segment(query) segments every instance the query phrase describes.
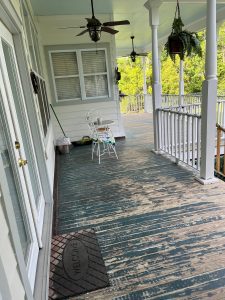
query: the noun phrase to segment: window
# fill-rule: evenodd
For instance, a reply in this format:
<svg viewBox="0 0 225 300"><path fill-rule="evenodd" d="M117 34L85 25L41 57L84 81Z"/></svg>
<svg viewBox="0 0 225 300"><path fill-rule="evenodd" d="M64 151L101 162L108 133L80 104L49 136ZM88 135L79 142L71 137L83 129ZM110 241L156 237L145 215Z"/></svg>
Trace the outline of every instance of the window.
<svg viewBox="0 0 225 300"><path fill-rule="evenodd" d="M50 121L50 117L48 100L46 90L45 82L41 74L43 74L42 68L39 48L38 43L38 36L34 25L32 21L28 10L24 4L23 5L23 13L24 21L26 36L26 40L30 57L30 62L33 70L36 76L38 85L38 95L37 93L39 109L41 117L42 124L44 135L45 137L47 133Z"/></svg>
<svg viewBox="0 0 225 300"><path fill-rule="evenodd" d="M31 61L32 69L38 73L40 74L44 73L42 71L42 67L41 62L39 49L38 44L38 40L37 33L33 24L30 17L29 13L24 4L23 5L23 13L25 29L27 39L26 39Z"/></svg>
<svg viewBox="0 0 225 300"><path fill-rule="evenodd" d="M77 57L76 52L56 52L51 55L53 71L57 100L60 101L79 99L81 98L81 93L79 75L78 70Z"/></svg>
<svg viewBox="0 0 225 300"><path fill-rule="evenodd" d="M37 75L38 87L38 100L40 111L42 123L44 135L45 135L46 137L48 128L50 121L50 116L49 107L46 90L46 87L44 79Z"/></svg>
<svg viewBox="0 0 225 300"><path fill-rule="evenodd" d="M83 100L99 98L109 98L109 88L108 77L107 62L106 49L91 50L87 50L55 51L50 51L50 56L54 85L56 100L56 102L61 103L65 101Z"/></svg>

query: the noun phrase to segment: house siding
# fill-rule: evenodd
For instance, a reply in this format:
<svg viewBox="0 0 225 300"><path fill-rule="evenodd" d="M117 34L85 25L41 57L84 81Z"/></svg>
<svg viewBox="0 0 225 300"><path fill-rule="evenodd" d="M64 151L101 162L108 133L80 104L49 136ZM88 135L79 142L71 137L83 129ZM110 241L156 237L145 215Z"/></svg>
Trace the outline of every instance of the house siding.
<svg viewBox="0 0 225 300"><path fill-rule="evenodd" d="M2 199L0 196L0 226L1 230L0 241L0 252L1 266L0 271L2 275L4 274L6 278L6 282L4 282L5 287L3 288L5 289L7 288L10 295L10 299L6 298L4 294L2 294L2 299L8 299L6 300L14 299L18 299L20 300L25 299L25 291L21 281L17 265L17 263L12 244L9 230L8 225L6 219L5 213L2 206Z"/></svg>
<svg viewBox="0 0 225 300"><path fill-rule="evenodd" d="M94 108L92 103L85 103L85 104L66 106L59 106L55 107L56 113L59 117L64 130L68 136L73 141L77 141L81 139L84 135L89 135L88 127L87 123L85 119L86 113ZM109 119L115 121L111 128L115 136L120 136L121 131L119 122L118 121L117 105L116 101L110 101L106 102L101 102L95 103L94 107L100 114L104 116L104 119ZM55 137L59 137L63 136L62 132L56 120L53 119Z"/></svg>

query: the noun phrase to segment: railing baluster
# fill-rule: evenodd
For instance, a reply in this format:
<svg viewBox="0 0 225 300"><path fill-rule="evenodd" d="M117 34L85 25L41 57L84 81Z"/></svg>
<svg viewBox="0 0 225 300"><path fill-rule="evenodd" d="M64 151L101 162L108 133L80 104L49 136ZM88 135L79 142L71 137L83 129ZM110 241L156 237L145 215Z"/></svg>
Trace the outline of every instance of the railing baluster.
<svg viewBox="0 0 225 300"><path fill-rule="evenodd" d="M166 136L167 130L167 111L164 111L164 138L165 144L164 142L165 147L164 149L166 153L167 151L167 134Z"/></svg>
<svg viewBox="0 0 225 300"><path fill-rule="evenodd" d="M173 143L174 139L174 128L173 124L174 126L173 119L174 115L173 112L170 112L170 134L171 150L171 154L173 157L174 153L174 141Z"/></svg>
<svg viewBox="0 0 225 300"><path fill-rule="evenodd" d="M164 145L165 145L164 136L164 125L163 127L164 123L164 112L165 111L161 110L161 149L164 150L165 150Z"/></svg>
<svg viewBox="0 0 225 300"><path fill-rule="evenodd" d="M183 140L183 160L185 163L185 144L186 138L185 135L186 137L185 130L185 122L186 116L187 115L183 114L182 119L182 126Z"/></svg>
<svg viewBox="0 0 225 300"><path fill-rule="evenodd" d="M168 147L168 153L170 153L170 148L171 144L170 137L170 113L168 110L167 115L167 133Z"/></svg>
<svg viewBox="0 0 225 300"><path fill-rule="evenodd" d="M161 126L162 112L163 111L159 110L157 112L158 116L157 121L158 119L158 125L157 123L158 127L158 131L159 143L159 146L158 144L160 150L162 145L162 141Z"/></svg>
<svg viewBox="0 0 225 300"><path fill-rule="evenodd" d="M219 172L220 172L220 154L221 138L221 132L222 132L220 128L217 128L217 149L216 164L216 171Z"/></svg>
<svg viewBox="0 0 225 300"><path fill-rule="evenodd" d="M197 119L197 169L200 170L200 155L201 139L201 119L199 116Z"/></svg>
<svg viewBox="0 0 225 300"><path fill-rule="evenodd" d="M189 166L190 162L190 117L191 116L187 115L187 163Z"/></svg>
<svg viewBox="0 0 225 300"><path fill-rule="evenodd" d="M182 129L181 123L182 115L180 114L178 114L178 148L179 146L178 153L179 151L178 157L180 161L181 159L181 127Z"/></svg>
<svg viewBox="0 0 225 300"><path fill-rule="evenodd" d="M174 112L174 148L175 146L174 150L174 154L177 159L177 114L178 113Z"/></svg>
<svg viewBox="0 0 225 300"><path fill-rule="evenodd" d="M192 116L192 166L194 169L195 165L195 151L196 135L196 116Z"/></svg>

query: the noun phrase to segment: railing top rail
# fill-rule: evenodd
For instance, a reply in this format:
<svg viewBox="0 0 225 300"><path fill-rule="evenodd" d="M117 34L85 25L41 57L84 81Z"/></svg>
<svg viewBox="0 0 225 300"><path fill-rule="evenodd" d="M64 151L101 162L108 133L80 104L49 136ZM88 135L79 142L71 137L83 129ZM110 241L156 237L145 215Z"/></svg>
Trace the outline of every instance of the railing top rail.
<svg viewBox="0 0 225 300"><path fill-rule="evenodd" d="M225 128L220 125L217 123L216 125L217 129L221 130L221 131L225 132Z"/></svg>
<svg viewBox="0 0 225 300"><path fill-rule="evenodd" d="M194 117L201 118L201 115L197 114L193 114L186 112L179 111L173 110L172 110L169 108L159 108L156 110L160 111L174 113L172 114L185 115L190 117Z"/></svg>

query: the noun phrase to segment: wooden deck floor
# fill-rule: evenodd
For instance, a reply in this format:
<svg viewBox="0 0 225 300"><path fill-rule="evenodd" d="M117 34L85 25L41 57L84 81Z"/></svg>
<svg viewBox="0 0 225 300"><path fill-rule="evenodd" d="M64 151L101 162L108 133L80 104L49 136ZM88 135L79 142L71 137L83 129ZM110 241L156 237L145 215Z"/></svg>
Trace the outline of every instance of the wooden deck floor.
<svg viewBox="0 0 225 300"><path fill-rule="evenodd" d="M154 154L150 151L152 147L152 121L150 115L147 114L124 116L124 122L128 138L117 143L117 149L119 160L105 158L100 166L96 161L91 161L90 146L75 147L69 155L60 155L59 170L59 204L57 218L57 233L63 233L86 228L94 228L97 233L102 252L109 274L111 287L74 298L75 299L115 299L119 300L144 299L216 299L225 299L225 184L221 181L213 185L203 186L194 180L193 174L174 164L163 157Z"/></svg>

